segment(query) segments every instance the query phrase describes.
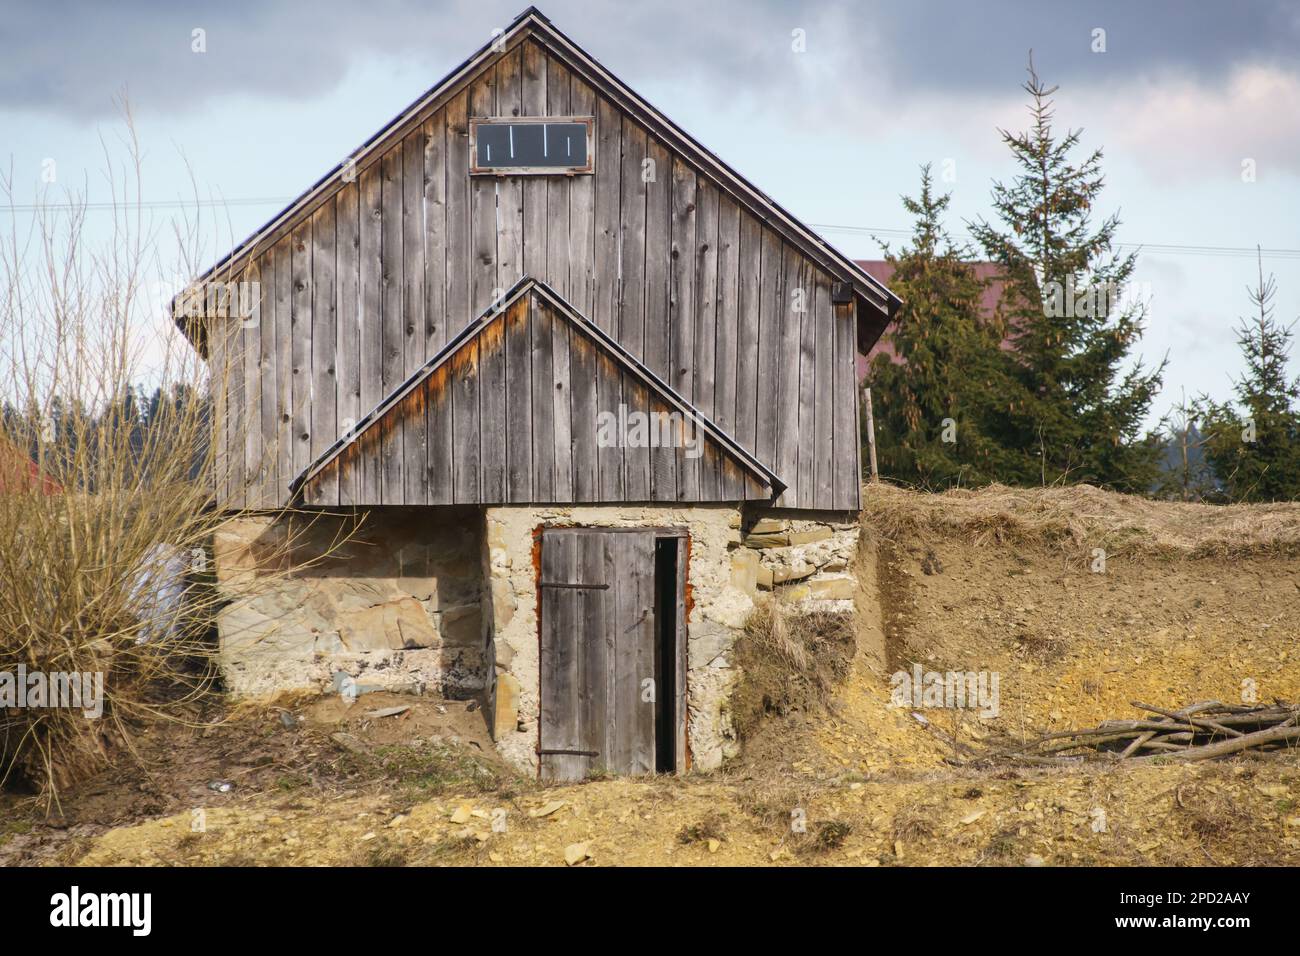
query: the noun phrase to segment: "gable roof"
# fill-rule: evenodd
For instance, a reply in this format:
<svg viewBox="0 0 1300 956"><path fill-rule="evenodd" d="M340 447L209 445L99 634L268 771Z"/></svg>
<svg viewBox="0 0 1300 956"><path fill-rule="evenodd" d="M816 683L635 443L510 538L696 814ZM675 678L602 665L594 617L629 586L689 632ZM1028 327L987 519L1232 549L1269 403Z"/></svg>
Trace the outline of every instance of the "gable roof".
<svg viewBox="0 0 1300 956"><path fill-rule="evenodd" d="M506 28L413 102L334 169L330 170L281 212L274 216L190 284L195 286L221 274L234 274L246 259L266 249L280 234L301 220L344 185L344 175L354 175L381 153L383 147L451 98L483 68L528 36L533 40L717 181L721 188L751 210L811 260L851 285L859 304L860 341L873 344L899 307L901 300L850 257L845 256L629 88L558 29L535 7L529 6ZM186 334L203 331L175 311L183 292L172 299L174 319Z"/></svg>
<svg viewBox="0 0 1300 956"><path fill-rule="evenodd" d="M976 279L984 284L979 301L979 314L986 319L992 319L1002 298L1006 285L1001 264L988 261L972 261L967 263L973 272ZM894 264L886 260L855 260L862 269L879 280L883 284L888 284L896 270Z"/></svg>
<svg viewBox="0 0 1300 956"><path fill-rule="evenodd" d="M388 395L345 436L338 439L291 481L289 488L291 499L298 498L305 486L401 405L402 401L418 389L506 314L510 307L529 295L539 296L574 329L605 351L616 364L711 440L776 500L787 486L772 470L747 451L733 438L695 408L657 375L543 281L525 275L498 300L453 338L428 361Z"/></svg>
<svg viewBox="0 0 1300 956"><path fill-rule="evenodd" d="M994 319L1007 289L1007 282L1001 264L989 261L975 261L968 263L976 279L984 284L978 304L978 315L989 322ZM886 354L893 364L902 364L904 360L897 356L891 334L885 334L883 329L882 334L870 349L857 357L857 371L859 379L867 374L870 364L877 354ZM884 283L888 283L895 272L895 265L886 260L857 260L858 265ZM1000 347L1005 351L1014 351L1016 336L1015 330L1007 329Z"/></svg>

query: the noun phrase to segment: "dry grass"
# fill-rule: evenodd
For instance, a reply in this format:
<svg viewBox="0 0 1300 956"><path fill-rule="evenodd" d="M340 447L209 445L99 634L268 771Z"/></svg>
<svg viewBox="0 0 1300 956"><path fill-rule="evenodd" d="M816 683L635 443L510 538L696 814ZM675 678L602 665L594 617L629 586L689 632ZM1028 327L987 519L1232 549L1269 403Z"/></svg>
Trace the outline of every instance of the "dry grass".
<svg viewBox="0 0 1300 956"><path fill-rule="evenodd" d="M1208 557L1300 553L1300 503L1225 505L1168 502L1106 491L1088 485L1042 488L1013 488L996 484L977 490L954 490L939 494L916 492L878 481L864 488L864 520L886 537L897 540L953 535L974 544L1046 545L1077 556L1090 557L1093 549L1104 548L1108 555L1143 554L1155 556Z"/></svg>
<svg viewBox="0 0 1300 956"><path fill-rule="evenodd" d="M1050 636L1038 631L1028 631L1017 636L1015 640L1017 652L1029 659L1039 664L1049 664L1054 663L1063 657L1067 648L1066 642L1059 638Z"/></svg>
<svg viewBox="0 0 1300 956"><path fill-rule="evenodd" d="M727 840L725 816L716 812L711 812L697 822L683 826L677 833L677 843L687 845L699 843L706 844L711 840L722 842Z"/></svg>
<svg viewBox="0 0 1300 956"><path fill-rule="evenodd" d="M209 554L212 537L237 514L217 510L210 488L255 479L257 470L209 439L213 415L221 416L232 362L204 363L157 301L170 275L193 275L194 233L178 225L175 251L148 219L141 198L141 156L127 115L126 157L107 154L105 176L114 200L109 234L97 241L84 232L85 196L41 197L30 216L10 215L14 226L0 235L0 610L0 684L15 703L0 709L0 784L21 784L51 799L78 776L121 754L136 752L132 737L142 723L161 718L184 719L185 704L205 692L211 682L212 619L220 602ZM246 289L193 322L206 325L213 343L245 321L257 290ZM289 571L295 545L312 517L289 523L278 553L265 555L269 571L262 584ZM230 448L243 449L244 421L227 428ZM139 389L161 396L147 418L142 413ZM15 203L14 181L0 177L0 199ZM63 694L32 694L43 682L60 685ZM222 276L221 289L228 294L235 276Z"/></svg>
<svg viewBox="0 0 1300 956"><path fill-rule="evenodd" d="M806 852L813 853L827 853L842 848L846 839L853 831L852 825L845 821L837 820L819 822L815 828L815 832Z"/></svg>
<svg viewBox="0 0 1300 956"><path fill-rule="evenodd" d="M744 633L736 645L736 661L743 676L732 695L731 712L739 736L744 739L753 735L764 716L814 712L827 706L835 685L846 676L855 646L852 618L846 614L792 609L773 597L758 604L747 621Z"/></svg>
<svg viewBox="0 0 1300 956"><path fill-rule="evenodd" d="M806 807L812 796L812 788L805 782L796 783L782 778L779 774L773 774L765 779L749 780L735 790L738 807L764 827L777 828L784 832L790 825L791 815L797 808Z"/></svg>
<svg viewBox="0 0 1300 956"><path fill-rule="evenodd" d="M905 843L910 843L933 836L935 832L932 813L925 807L918 805L907 805L899 809L894 815L891 826L893 840Z"/></svg>

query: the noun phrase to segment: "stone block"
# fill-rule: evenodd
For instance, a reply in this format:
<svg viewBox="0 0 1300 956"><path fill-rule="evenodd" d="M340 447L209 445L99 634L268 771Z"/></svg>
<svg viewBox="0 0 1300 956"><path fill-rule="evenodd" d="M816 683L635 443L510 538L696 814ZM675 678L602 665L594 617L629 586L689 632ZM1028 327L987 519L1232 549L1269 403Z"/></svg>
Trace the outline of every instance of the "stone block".
<svg viewBox="0 0 1300 956"><path fill-rule="evenodd" d="M706 618L736 629L743 628L754 607L753 599L744 592L729 584L721 589L712 601L703 607L703 613Z"/></svg>
<svg viewBox="0 0 1300 956"><path fill-rule="evenodd" d="M477 647L483 642L481 606L476 603L447 608L439 615L439 630L444 644L463 647Z"/></svg>
<svg viewBox="0 0 1300 956"><path fill-rule="evenodd" d="M693 669L706 667L717 658L729 650L736 632L728 628L719 626L707 621L704 625L693 630L688 643L688 666Z"/></svg>
<svg viewBox="0 0 1300 956"><path fill-rule="evenodd" d="M850 600L854 597L856 589L856 580L850 577L839 577L837 578L820 578L807 583L811 598L823 600Z"/></svg>
<svg viewBox="0 0 1300 956"><path fill-rule="evenodd" d="M732 585L750 595L754 595L758 586L758 571L761 566L757 554L751 550L740 550L732 554L730 580Z"/></svg>
<svg viewBox="0 0 1300 956"><path fill-rule="evenodd" d="M423 605L412 597L403 597L367 608L343 613L338 616L339 637L351 652L376 651L429 647L437 643L438 633Z"/></svg>
<svg viewBox="0 0 1300 956"><path fill-rule="evenodd" d="M496 689L493 719L493 739L499 739L504 735L515 731L518 720L518 705L520 690L520 683L513 675L499 671L496 676Z"/></svg>
<svg viewBox="0 0 1300 956"><path fill-rule="evenodd" d="M796 567L782 566L776 568L771 571L772 581L774 585L788 584L804 580L812 576L817 571L814 565L801 565Z"/></svg>
<svg viewBox="0 0 1300 956"><path fill-rule="evenodd" d="M500 668L509 668L514 658L515 654L514 648L507 642L502 640L494 641L495 663Z"/></svg>
<svg viewBox="0 0 1300 956"><path fill-rule="evenodd" d="M494 578L491 583L491 588L493 611L493 623L496 631L503 631L507 628L514 616L518 603L513 590L508 580Z"/></svg>
<svg viewBox="0 0 1300 956"><path fill-rule="evenodd" d="M831 529L824 527L807 530L790 532L788 536L791 545L801 545L829 539L832 535Z"/></svg>

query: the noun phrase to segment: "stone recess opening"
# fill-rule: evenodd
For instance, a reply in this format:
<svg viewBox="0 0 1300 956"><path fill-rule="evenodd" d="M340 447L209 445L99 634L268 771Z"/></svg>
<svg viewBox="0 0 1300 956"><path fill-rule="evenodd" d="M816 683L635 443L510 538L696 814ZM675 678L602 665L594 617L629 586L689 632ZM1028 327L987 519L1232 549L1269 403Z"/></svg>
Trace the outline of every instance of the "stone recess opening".
<svg viewBox="0 0 1300 956"><path fill-rule="evenodd" d="M483 648L483 516L474 508L377 507L354 513L247 517L230 521L214 540L218 584L228 604L218 613L220 660L228 689L241 696L267 694L290 688L336 689L338 675L351 676L359 687L438 693L455 699L480 695L491 670ZM292 539L291 571L265 567L267 556L277 554Z"/></svg>
<svg viewBox="0 0 1300 956"><path fill-rule="evenodd" d="M684 766L686 693L684 611L684 533L669 529L547 528L542 531L538 589L540 596L540 714L538 748L540 776L547 781L581 780L596 770L628 775L674 771Z"/></svg>

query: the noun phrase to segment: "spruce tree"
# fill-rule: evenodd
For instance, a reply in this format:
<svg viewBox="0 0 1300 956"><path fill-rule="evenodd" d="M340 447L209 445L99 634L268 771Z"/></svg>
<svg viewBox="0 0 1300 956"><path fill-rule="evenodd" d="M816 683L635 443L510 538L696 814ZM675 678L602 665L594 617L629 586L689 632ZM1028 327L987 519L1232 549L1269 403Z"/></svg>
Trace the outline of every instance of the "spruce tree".
<svg viewBox="0 0 1300 956"><path fill-rule="evenodd" d="M940 221L951 196L935 194L929 165L922 167L919 197L902 197L903 206L914 218L912 240L895 255L886 247L886 259L894 268L889 285L904 300L891 333L893 348L901 362L891 361L889 354L877 354L868 371L876 417L878 459L883 475L931 488L963 484L982 484L1000 478L1005 463L999 433L1005 430L1007 395L1015 389L1006 354L1000 348L1002 328L981 318L979 308L984 286L967 260L966 251L954 245Z"/></svg>
<svg viewBox="0 0 1300 956"><path fill-rule="evenodd" d="M1006 437L1011 462L1003 480L1025 483L1086 482L1132 491L1147 492L1156 478L1160 448L1153 436L1143 436L1143 423L1160 384L1165 363L1151 370L1130 361L1130 351L1141 336L1145 305L1122 295L1136 265L1136 253L1118 254L1113 245L1120 221L1115 214L1094 225L1092 212L1104 187L1100 148L1076 160L1082 131L1070 129L1061 137L1053 127L1055 86L1047 87L1036 74L1031 57L1024 90L1029 94L1032 122L1025 132L999 131L1019 170L1009 184L993 184L993 223L982 219L969 225L987 257L1000 266L1006 283L999 311L1014 337L1016 378L1021 386L1010 411L1014 425Z"/></svg>
<svg viewBox="0 0 1300 956"><path fill-rule="evenodd" d="M1248 290L1255 313L1250 319L1243 318L1237 330L1238 342L1246 361L1246 373L1235 382L1236 407L1231 402L1215 403L1203 395L1197 405L1202 430L1206 435L1206 454L1226 496L1234 501L1279 501L1300 498L1300 380L1288 380L1286 367L1293 327L1280 325L1273 317L1273 299L1277 290L1274 276L1264 277L1261 256L1257 286Z"/></svg>

